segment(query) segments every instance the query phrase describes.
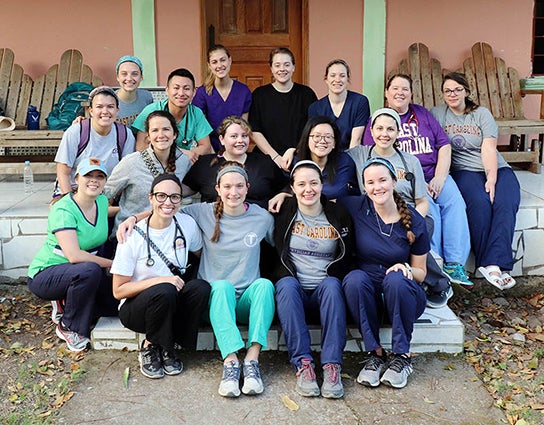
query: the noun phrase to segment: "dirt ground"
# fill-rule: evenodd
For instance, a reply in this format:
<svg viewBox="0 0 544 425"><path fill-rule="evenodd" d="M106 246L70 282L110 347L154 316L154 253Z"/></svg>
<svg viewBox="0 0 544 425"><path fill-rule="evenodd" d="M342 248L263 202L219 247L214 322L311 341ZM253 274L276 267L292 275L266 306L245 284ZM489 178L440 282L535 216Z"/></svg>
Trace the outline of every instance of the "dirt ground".
<svg viewBox="0 0 544 425"><path fill-rule="evenodd" d="M263 364L271 365L263 375L267 385L266 396L260 397L260 422L265 423L322 423L507 423L520 425L544 423L544 309L543 278L519 279L518 286L505 294L480 281L472 293L457 291L449 305L466 325L465 353L457 356L429 354L414 359L415 375L404 393L385 389L365 392L352 380L356 375L360 358L352 354L346 354L343 377L347 397L335 407L329 403L294 399L310 416L294 420L285 406L279 402L280 394L294 394L294 378L288 366L285 353L263 353ZM90 423L147 423L136 414L141 409L154 407L143 399L149 381L139 375L136 353L106 352L69 353L56 336L50 318L50 304L33 296L24 285L2 284L0 288L0 416L2 424ZM183 395L185 402L196 404L208 390L218 409L225 408L217 394L219 354L207 352L191 356L186 361L185 382L202 383L203 388ZM123 391L122 370L131 369L127 392L119 396L132 403L134 421L126 421L127 416L117 419L108 388ZM233 421L241 415L240 422L256 423L246 417L252 413L248 406L254 401L237 401L229 411ZM73 420L74 412L82 411L87 405L101 402L105 405L95 416ZM201 417L198 412L188 411L181 417L169 409L171 420L155 423L205 423L185 420L189 417ZM455 384L461 389L454 395L448 393L448 387ZM168 405L169 393L157 403ZM418 397L404 405L402 400L403 394L408 399ZM446 403L453 397L454 405ZM215 414L210 406L209 415ZM432 379L427 372L433 370Z"/></svg>

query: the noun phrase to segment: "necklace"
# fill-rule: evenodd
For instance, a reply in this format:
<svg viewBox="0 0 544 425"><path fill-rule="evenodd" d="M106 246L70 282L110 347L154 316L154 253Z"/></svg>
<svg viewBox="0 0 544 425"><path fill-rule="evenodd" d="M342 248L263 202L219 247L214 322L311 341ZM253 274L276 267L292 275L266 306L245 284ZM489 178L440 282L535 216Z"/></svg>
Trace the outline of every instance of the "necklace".
<svg viewBox="0 0 544 425"><path fill-rule="evenodd" d="M394 224L395 224L394 222L390 224L390 228L388 233L384 232L381 227L380 220L378 217L378 213L374 212L377 223L381 234L385 236L390 237L392 233Z"/></svg>

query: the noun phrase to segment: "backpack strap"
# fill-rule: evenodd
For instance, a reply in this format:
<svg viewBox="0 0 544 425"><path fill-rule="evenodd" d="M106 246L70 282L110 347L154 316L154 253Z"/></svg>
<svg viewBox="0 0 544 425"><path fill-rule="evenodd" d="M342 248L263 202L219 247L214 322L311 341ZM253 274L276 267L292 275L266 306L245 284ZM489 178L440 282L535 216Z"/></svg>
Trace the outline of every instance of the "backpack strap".
<svg viewBox="0 0 544 425"><path fill-rule="evenodd" d="M90 134L91 128L90 129L91 119L83 119L80 123L80 135L77 153L76 158L80 156L87 146L89 142L90 138ZM121 159L123 150L127 140L127 127L124 125L116 121L115 123L116 131L117 143L118 155L120 161Z"/></svg>
<svg viewBox="0 0 544 425"><path fill-rule="evenodd" d="M90 137L90 124L91 120L90 118L88 119L83 119L80 123L80 134L78 147L77 151L76 158L80 156L81 154L85 149L88 144Z"/></svg>

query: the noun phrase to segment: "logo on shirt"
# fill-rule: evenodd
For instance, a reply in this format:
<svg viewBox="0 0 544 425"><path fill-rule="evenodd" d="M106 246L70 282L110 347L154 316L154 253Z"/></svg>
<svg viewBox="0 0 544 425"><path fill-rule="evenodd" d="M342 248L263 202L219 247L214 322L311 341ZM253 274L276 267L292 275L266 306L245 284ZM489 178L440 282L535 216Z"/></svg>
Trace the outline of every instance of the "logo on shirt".
<svg viewBox="0 0 544 425"><path fill-rule="evenodd" d="M258 244L259 241L258 238L257 234L254 232L250 232L246 234L244 238L244 244L248 247L252 247Z"/></svg>
<svg viewBox="0 0 544 425"><path fill-rule="evenodd" d="M451 138L451 142L452 146L458 150L465 150L466 148L467 141L466 140L462 135L458 134L456 135L455 135Z"/></svg>

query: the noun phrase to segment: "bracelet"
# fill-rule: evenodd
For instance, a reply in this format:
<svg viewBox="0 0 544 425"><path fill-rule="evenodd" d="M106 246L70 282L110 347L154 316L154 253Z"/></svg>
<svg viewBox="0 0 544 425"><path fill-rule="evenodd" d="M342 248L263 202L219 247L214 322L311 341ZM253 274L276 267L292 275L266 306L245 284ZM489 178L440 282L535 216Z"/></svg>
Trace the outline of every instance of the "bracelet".
<svg viewBox="0 0 544 425"><path fill-rule="evenodd" d="M404 265L408 272L413 274L412 272L412 268L409 263L404 263Z"/></svg>
<svg viewBox="0 0 544 425"><path fill-rule="evenodd" d="M275 154L277 155L273 157L272 159L274 162L276 158L280 156L279 154Z"/></svg>
<svg viewBox="0 0 544 425"><path fill-rule="evenodd" d="M138 217L136 215L132 215L130 216L135 218L135 223L139 222L138 221Z"/></svg>

